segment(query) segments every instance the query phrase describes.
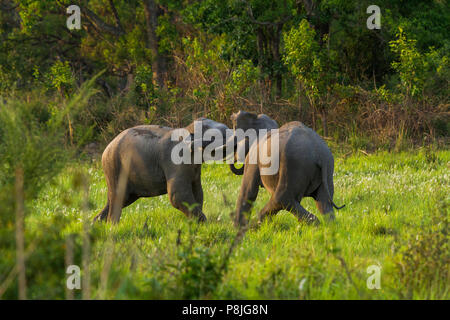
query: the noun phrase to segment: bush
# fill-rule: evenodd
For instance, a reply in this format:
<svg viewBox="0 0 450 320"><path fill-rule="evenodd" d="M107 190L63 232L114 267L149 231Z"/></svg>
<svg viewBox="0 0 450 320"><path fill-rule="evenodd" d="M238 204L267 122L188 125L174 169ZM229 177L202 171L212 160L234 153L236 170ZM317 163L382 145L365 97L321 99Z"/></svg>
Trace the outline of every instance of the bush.
<svg viewBox="0 0 450 320"><path fill-rule="evenodd" d="M36 198L43 187L57 175L76 149L75 147L67 147L67 118L69 114L75 115L83 110L89 99L96 92L91 88L95 78L88 82L69 100L60 108L42 109L43 105L39 100L29 101L19 98L9 99L4 103L0 101L0 164L0 222L2 226L0 233L0 242L2 246L2 257L0 266L1 284L14 266L15 256L14 225L14 213L15 205L14 187L17 169L21 169L23 173L24 186L23 195L27 206ZM49 253L60 256L62 251L61 244L62 238L54 229L49 234L44 227L43 232L32 236L33 242L45 247L38 247L37 251L46 251L46 255L38 256L47 258ZM35 261L35 258L31 258L36 269L28 270L34 275L40 276L44 269L43 265L47 261ZM34 113L35 109L42 110L42 113ZM48 266L51 271L45 275L52 274L53 269ZM59 229L65 223L57 224ZM36 292L36 297L45 297L40 295ZM49 259L57 264L58 260Z"/></svg>
<svg viewBox="0 0 450 320"><path fill-rule="evenodd" d="M393 53L397 54L399 60L392 62L392 66L399 76L401 81L400 92L404 92L408 96L416 97L420 99L424 98L424 90L427 88L435 95L447 97L449 93L448 84L450 76L450 64L448 56L445 55L446 50L437 51L431 47L428 52L423 54L419 52L416 46L417 41L413 39L408 39L401 26L397 35L397 39L390 42L390 46Z"/></svg>
<svg viewBox="0 0 450 320"><path fill-rule="evenodd" d="M441 299L448 295L448 290L447 286L450 275L448 266L450 265L450 254L449 217L448 212L449 200L447 195L440 193L438 199L434 208L430 208L430 214L429 221L424 221L423 225L419 228L416 236L406 239L406 243L401 247L397 256L397 266L400 277L400 283L404 288L408 299L416 298L427 299ZM430 292L438 292L438 296L430 296Z"/></svg>

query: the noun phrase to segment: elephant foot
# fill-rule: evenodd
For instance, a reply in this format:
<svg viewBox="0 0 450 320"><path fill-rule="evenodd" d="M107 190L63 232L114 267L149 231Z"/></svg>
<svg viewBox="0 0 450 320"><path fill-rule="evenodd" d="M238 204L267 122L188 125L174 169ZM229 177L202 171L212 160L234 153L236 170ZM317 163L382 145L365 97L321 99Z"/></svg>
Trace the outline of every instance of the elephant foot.
<svg viewBox="0 0 450 320"><path fill-rule="evenodd" d="M108 216L109 208L109 200L108 202L104 209L98 214L94 217L93 222L94 223L96 223L98 221L102 221L106 220L107 216Z"/></svg>
<svg viewBox="0 0 450 320"><path fill-rule="evenodd" d="M266 222L270 223L272 219L270 219L266 217L267 218L258 218L257 223L256 223L258 228L263 225L264 221L268 221Z"/></svg>
<svg viewBox="0 0 450 320"><path fill-rule="evenodd" d="M264 223L264 221L268 221L266 222L269 223L273 222L274 218L276 213L267 213L265 214L260 214L258 218L258 225L260 225Z"/></svg>
<svg viewBox="0 0 450 320"><path fill-rule="evenodd" d="M315 216L311 214L311 215L305 218L304 217L304 221L309 225L318 226L321 224L319 219Z"/></svg>
<svg viewBox="0 0 450 320"><path fill-rule="evenodd" d="M98 214L94 217L94 218L92 222L95 223L99 222L103 222L106 221L107 217L107 213L102 212Z"/></svg>
<svg viewBox="0 0 450 320"><path fill-rule="evenodd" d="M324 215L327 221L330 222L334 222L336 220L335 216L333 212L329 213Z"/></svg>
<svg viewBox="0 0 450 320"><path fill-rule="evenodd" d="M237 220L239 219L235 219L234 222L234 224L235 228L239 228L246 227L248 225L248 221L247 221L243 219Z"/></svg>
<svg viewBox="0 0 450 320"><path fill-rule="evenodd" d="M197 220L199 223L203 223L207 221L207 220L206 216L202 213L198 216Z"/></svg>
<svg viewBox="0 0 450 320"><path fill-rule="evenodd" d="M101 221L105 220L105 216L104 218L101 213L99 214L94 217L94 218L92 222L94 223L99 222L103 222Z"/></svg>
<svg viewBox="0 0 450 320"><path fill-rule="evenodd" d="M308 214L297 216L297 218L300 223L304 223L308 225L310 225L317 226L321 224L320 220L314 215L310 213Z"/></svg>
<svg viewBox="0 0 450 320"><path fill-rule="evenodd" d="M309 212L298 203L293 203L291 211L297 218L300 222L304 222L308 224L309 225L320 225L320 222L318 218L313 214Z"/></svg>
<svg viewBox="0 0 450 320"><path fill-rule="evenodd" d="M92 221L94 223L95 223L102 220L101 218L101 214L97 214Z"/></svg>

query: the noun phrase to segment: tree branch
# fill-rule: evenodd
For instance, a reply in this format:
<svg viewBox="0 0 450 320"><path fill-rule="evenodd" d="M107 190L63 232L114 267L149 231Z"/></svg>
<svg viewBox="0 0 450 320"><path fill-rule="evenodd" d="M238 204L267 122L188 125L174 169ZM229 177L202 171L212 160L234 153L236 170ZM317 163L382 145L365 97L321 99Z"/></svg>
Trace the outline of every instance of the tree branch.
<svg viewBox="0 0 450 320"><path fill-rule="evenodd" d="M80 7L81 11L96 28L104 32L114 35L118 37L124 34L126 34L125 33L121 27L117 27L106 23L97 15L89 9L86 7Z"/></svg>
<svg viewBox="0 0 450 320"><path fill-rule="evenodd" d="M124 31L124 30L121 23L117 10L113 2L113 0L109 0L109 2L110 6L115 18L118 29L120 29L123 33Z"/></svg>
<svg viewBox="0 0 450 320"><path fill-rule="evenodd" d="M10 11L15 10L18 6L19 8L19 4L15 4L10 1L6 1L6 5L3 0L2 2L1 0L0 5L0 10L5 11Z"/></svg>
<svg viewBox="0 0 450 320"><path fill-rule="evenodd" d="M291 15L285 16L287 15L283 15L281 21L276 22L264 21L259 21L254 18L253 12L250 4L245 0L242 1L245 2L247 6L247 11L251 22L259 25L263 25L268 26L266 25L273 26L277 26L282 25L291 19L292 17Z"/></svg>

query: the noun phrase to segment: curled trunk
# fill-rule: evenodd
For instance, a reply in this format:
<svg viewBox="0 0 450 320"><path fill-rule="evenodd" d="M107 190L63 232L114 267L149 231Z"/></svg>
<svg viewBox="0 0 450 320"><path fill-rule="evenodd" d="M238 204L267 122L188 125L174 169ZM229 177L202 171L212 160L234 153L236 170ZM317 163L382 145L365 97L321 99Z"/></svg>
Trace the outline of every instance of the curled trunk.
<svg viewBox="0 0 450 320"><path fill-rule="evenodd" d="M231 163L233 164L229 164L230 170L236 175L243 175L244 171L244 169L245 165L244 164L241 168L237 168L235 167L235 163Z"/></svg>

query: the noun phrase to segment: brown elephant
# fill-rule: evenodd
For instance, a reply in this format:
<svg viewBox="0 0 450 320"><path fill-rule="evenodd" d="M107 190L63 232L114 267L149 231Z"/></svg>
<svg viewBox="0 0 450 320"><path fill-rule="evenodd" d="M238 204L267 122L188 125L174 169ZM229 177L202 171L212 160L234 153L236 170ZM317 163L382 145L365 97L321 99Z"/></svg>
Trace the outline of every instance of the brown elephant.
<svg viewBox="0 0 450 320"><path fill-rule="evenodd" d="M260 223L268 216L272 216L282 209L292 212L299 220L308 222L318 223L318 218L306 210L300 203L303 197L313 197L320 212L334 220L333 208L340 209L345 206L339 207L333 202L334 187L333 182L334 160L330 149L318 134L300 122L294 121L286 124L279 128L278 132L273 130L269 131L264 139L260 138L246 150L242 183L237 203L235 224L239 225L247 223L244 213L249 212L258 195L259 187L263 186L271 194L271 198L259 214ZM260 174L267 165L262 163L260 157L256 157L256 163L249 163L249 155L262 147L262 143L267 143L267 149L271 152L271 144L277 142L278 150L277 154L279 163L277 172L273 174ZM240 112L232 116L234 127L239 128L239 123L257 122L258 119L265 119L259 123L260 127L267 119L245 112ZM278 141L270 141L275 138Z"/></svg>
<svg viewBox="0 0 450 320"><path fill-rule="evenodd" d="M194 157L194 145L204 149L216 139L194 141L194 122L183 131L188 133L188 137L174 141L172 137L176 129L155 125L142 125L127 129L114 138L104 151L102 157L102 164L108 188L108 198L106 206L94 219L111 221L117 223L120 219L122 209L142 197L152 197L162 195L167 193L170 201L173 206L188 216L193 216L200 221L205 221L206 217L202 211L203 201L203 192L201 182L201 163L174 163L172 156L172 149L181 143L188 143L191 152L190 157ZM221 146L225 143L227 126L209 119L199 118L203 132L210 129L218 130L224 141L218 141Z"/></svg>

